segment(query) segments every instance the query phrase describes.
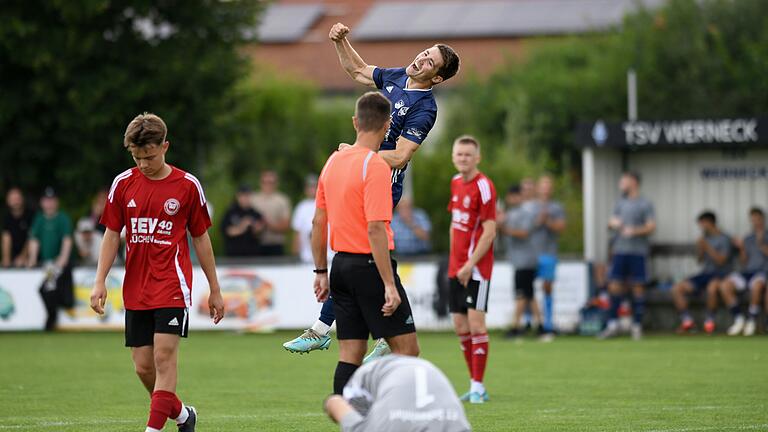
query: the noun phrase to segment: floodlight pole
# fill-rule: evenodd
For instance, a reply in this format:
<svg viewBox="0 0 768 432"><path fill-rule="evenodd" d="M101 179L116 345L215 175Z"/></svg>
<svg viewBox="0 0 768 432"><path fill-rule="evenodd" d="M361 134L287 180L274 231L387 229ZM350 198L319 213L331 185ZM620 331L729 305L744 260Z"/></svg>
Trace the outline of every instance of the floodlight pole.
<svg viewBox="0 0 768 432"><path fill-rule="evenodd" d="M637 78L635 70L631 67L627 72L627 83L628 105L628 120L633 122L637 120L638 116L637 95Z"/></svg>

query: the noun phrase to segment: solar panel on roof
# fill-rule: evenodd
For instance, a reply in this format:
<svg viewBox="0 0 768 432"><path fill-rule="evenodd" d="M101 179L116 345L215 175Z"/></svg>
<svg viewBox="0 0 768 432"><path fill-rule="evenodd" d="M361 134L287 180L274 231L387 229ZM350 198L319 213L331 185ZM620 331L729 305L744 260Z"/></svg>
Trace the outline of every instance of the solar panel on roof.
<svg viewBox="0 0 768 432"><path fill-rule="evenodd" d="M279 43L294 42L300 40L323 13L323 6L314 4L287 5L271 4L266 10L256 31L257 38L262 42L270 43Z"/></svg>
<svg viewBox="0 0 768 432"><path fill-rule="evenodd" d="M360 40L381 40L435 38L439 37L448 38L500 36L516 36L573 33L601 30L620 25L624 15L636 7L635 0L487 0L483 1L439 1L407 2L381 2L374 5L355 28L354 37ZM658 7L666 0L644 0L646 7Z"/></svg>

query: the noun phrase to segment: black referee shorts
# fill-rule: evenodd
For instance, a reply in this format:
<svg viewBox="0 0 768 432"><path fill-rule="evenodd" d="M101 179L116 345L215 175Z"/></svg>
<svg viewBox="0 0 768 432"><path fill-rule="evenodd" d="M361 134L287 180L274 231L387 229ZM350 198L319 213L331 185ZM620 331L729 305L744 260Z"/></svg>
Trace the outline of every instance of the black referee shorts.
<svg viewBox="0 0 768 432"><path fill-rule="evenodd" d="M385 317L381 310L385 302L384 295L384 284L374 262L372 255L353 254L341 252L334 256L330 277L330 286L334 312L336 316L337 339L346 339L367 340L370 335L375 339L392 337L416 331L408 298L397 273L397 263L392 259L392 264L396 286L402 302L391 316Z"/></svg>
<svg viewBox="0 0 768 432"><path fill-rule="evenodd" d="M515 299L521 299L532 300L534 297L534 283L538 272L534 269L516 269L514 275Z"/></svg>
<svg viewBox="0 0 768 432"><path fill-rule="evenodd" d="M141 310L125 310L125 347L133 347L150 346L154 344L154 336L156 333L177 335L184 338L188 337L188 327L189 323L188 314L188 309L184 308L159 308L161 309Z"/></svg>

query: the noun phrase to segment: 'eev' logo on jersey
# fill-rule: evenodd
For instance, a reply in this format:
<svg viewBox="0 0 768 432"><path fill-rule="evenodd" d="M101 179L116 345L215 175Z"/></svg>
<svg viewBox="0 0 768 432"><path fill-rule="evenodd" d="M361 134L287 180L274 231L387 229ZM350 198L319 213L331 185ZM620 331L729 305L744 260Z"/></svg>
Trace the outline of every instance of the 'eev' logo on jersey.
<svg viewBox="0 0 768 432"><path fill-rule="evenodd" d="M153 218L140 217L136 218L131 218L131 229L132 233L137 234L154 234L156 228L158 224L158 218Z"/></svg>

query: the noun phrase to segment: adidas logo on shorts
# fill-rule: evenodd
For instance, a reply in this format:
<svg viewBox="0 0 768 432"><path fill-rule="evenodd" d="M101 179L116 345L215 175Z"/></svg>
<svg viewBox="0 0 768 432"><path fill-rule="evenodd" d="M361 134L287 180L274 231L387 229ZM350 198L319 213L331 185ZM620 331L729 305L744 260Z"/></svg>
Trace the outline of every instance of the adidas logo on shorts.
<svg viewBox="0 0 768 432"><path fill-rule="evenodd" d="M179 323L177 318L175 317L167 324L170 326L179 326Z"/></svg>
<svg viewBox="0 0 768 432"><path fill-rule="evenodd" d="M405 322L406 325L410 325L414 324L414 321L412 315L409 315Z"/></svg>
<svg viewBox="0 0 768 432"><path fill-rule="evenodd" d="M466 298L466 302L471 303L472 303L473 299L471 296L469 296Z"/></svg>

